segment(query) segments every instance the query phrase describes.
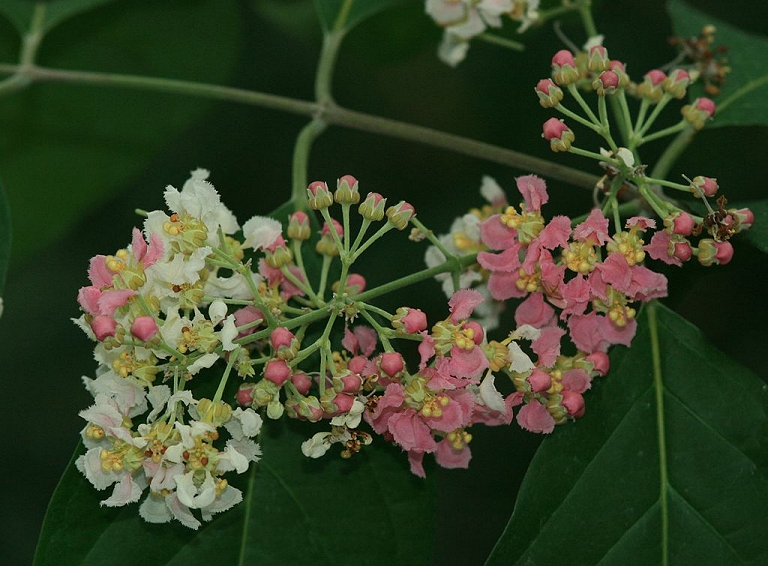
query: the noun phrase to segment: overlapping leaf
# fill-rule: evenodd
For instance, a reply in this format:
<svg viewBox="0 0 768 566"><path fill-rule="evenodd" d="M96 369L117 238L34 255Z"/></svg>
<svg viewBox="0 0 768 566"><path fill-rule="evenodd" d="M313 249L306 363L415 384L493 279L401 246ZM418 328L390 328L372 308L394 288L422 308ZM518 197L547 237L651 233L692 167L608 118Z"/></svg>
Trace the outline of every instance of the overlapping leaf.
<svg viewBox="0 0 768 566"><path fill-rule="evenodd" d="M350 29L363 20L387 8L403 1L404 0L315 0L315 6L323 29L326 33L334 30L340 14L342 15L341 26L345 31Z"/></svg>
<svg viewBox="0 0 768 566"><path fill-rule="evenodd" d="M727 63L731 70L721 91L716 98L717 109L714 119L707 126L714 127L733 125L768 125L768 107L764 102L768 96L768 59L765 55L768 50L768 38L748 33L691 7L681 0L669 0L668 9L677 35L684 38L697 37L705 25L714 25L717 30L715 37L717 46L727 47ZM700 84L693 89L697 96L704 96Z"/></svg>
<svg viewBox="0 0 768 566"><path fill-rule="evenodd" d="M0 14L4 15L16 27L20 34L24 34L29 29L36 9L41 9L43 14L42 31L48 31L58 24L80 13L87 11L115 0L52 0L35 2L31 0L3 0L0 4Z"/></svg>
<svg viewBox="0 0 768 566"><path fill-rule="evenodd" d="M486 565L533 564L741 564L765 564L768 560L768 545L763 534L768 530L768 414L765 383L707 343L696 328L659 304L646 308L639 322L639 332L631 348L613 353L611 374L589 394L587 415L574 426L559 431L543 443L527 473L512 518Z"/></svg>

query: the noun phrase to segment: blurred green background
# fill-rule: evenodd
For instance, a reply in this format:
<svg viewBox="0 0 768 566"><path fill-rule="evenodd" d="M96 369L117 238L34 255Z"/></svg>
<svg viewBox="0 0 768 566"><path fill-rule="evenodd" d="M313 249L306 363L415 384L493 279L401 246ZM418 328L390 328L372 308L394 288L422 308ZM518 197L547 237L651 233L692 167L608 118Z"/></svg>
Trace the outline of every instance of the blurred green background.
<svg viewBox="0 0 768 566"><path fill-rule="evenodd" d="M77 413L91 402L79 379L93 373L92 344L69 321L78 315L76 289L85 284L88 259L98 253L111 253L129 242L131 228L141 222L133 210L163 208L162 193L167 183L180 187L192 168L206 167L224 202L243 220L276 207L289 196L292 143L307 118L230 103L212 103L188 97L81 85L45 83L0 99L0 177L7 191L14 222L13 258L4 294L5 311L0 322L0 374L9 404L1 415L8 450L1 470L4 561L10 565L30 562L46 504L73 451L83 424ZM38 60L44 66L150 75L218 83L310 100L321 35L309 0L166 0L115 1L62 24L45 38ZM552 159L593 172L592 163L570 155L554 157L540 138L540 124L551 115L539 106L532 91L537 80L547 76L551 54L561 47L549 29L535 30L526 37L527 50L521 54L475 42L457 70L446 67L434 55L442 32L423 13L423 2L408 1L355 27L342 46L334 84L335 99L343 106L435 128ZM361 191L378 191L393 200L412 201L424 223L438 232L447 231L452 218L481 202L477 192L482 175L491 174L512 194L515 176L524 173L441 150L334 127L314 144L308 177L330 181L350 172L360 180ZM442 494L435 533L451 531L457 510L472 529L474 555L465 551L461 537L442 538L435 563L478 563L486 555L506 523L519 483L539 439L513 429L476 431L471 470L437 471ZM762 302L764 255L737 238L735 259L727 267L666 269L673 293L666 303L699 326L716 345L764 377L765 309ZM764 197L763 175L768 136L765 128L722 128L701 133L669 174L713 174L733 201ZM612 0L597 11L596 20L612 56L624 60L634 78L672 59L675 53L666 40L673 33L662 1ZM422 249L406 243L392 248L378 247L379 256L367 264L366 276L374 283L421 267ZM766 34L765 9L761 3L699 0L691 3L752 33ZM589 192L552 181L547 213L579 214L589 208ZM434 284L426 284L408 298L436 316L444 316L445 304ZM13 27L0 17L0 62L15 62L19 39ZM562 29L578 44L584 40L577 21L565 20ZM655 144L643 153L648 162L664 146ZM384 307L396 307L399 301L386 297Z"/></svg>

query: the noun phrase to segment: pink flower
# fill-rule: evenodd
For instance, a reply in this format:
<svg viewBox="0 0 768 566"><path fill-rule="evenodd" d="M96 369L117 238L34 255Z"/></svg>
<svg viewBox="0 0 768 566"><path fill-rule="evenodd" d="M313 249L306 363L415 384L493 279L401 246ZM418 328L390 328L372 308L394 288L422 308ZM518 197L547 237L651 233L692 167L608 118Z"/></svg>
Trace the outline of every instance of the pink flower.
<svg viewBox="0 0 768 566"><path fill-rule="evenodd" d="M474 347L468 350L453 346L450 352L450 356L445 356L438 359L437 366L438 370L452 376L460 378L475 379L481 376L485 370L489 367L489 362L483 350L478 347Z"/></svg>
<svg viewBox="0 0 768 566"><path fill-rule="evenodd" d="M342 346L355 356L359 351L363 356L368 357L372 354L376 347L378 337L375 330L367 326L361 325L357 325L351 332L348 327L345 330L345 334L342 340Z"/></svg>
<svg viewBox="0 0 768 566"><path fill-rule="evenodd" d="M527 324L536 328L541 328L552 323L554 316L554 309L545 302L543 294L539 292L534 292L519 305L515 312L515 322L518 327Z"/></svg>
<svg viewBox="0 0 768 566"><path fill-rule="evenodd" d="M521 265L519 257L520 245L516 241L513 245L500 253L496 254L488 252L479 252L477 259L479 264L484 268L494 272L498 271L503 272L510 272L517 271Z"/></svg>
<svg viewBox="0 0 768 566"><path fill-rule="evenodd" d="M259 320L263 321L265 317L262 311L252 306L248 306L234 311L234 318L236 327L241 327ZM256 327L255 325L238 333L238 339L253 333Z"/></svg>
<svg viewBox="0 0 768 566"><path fill-rule="evenodd" d="M115 335L117 323L114 319L109 316L103 315L98 315L89 323L98 341L102 341L108 337Z"/></svg>
<svg viewBox="0 0 768 566"><path fill-rule="evenodd" d="M108 268L106 264L106 256L102 255L97 255L91 258L88 272L89 278L92 284L97 287L108 287L112 286L112 280L115 273Z"/></svg>
<svg viewBox="0 0 768 566"><path fill-rule="evenodd" d="M587 372L581 369L576 368L565 372L562 376L561 381L564 390L570 391L578 393L582 393L591 387L591 378Z"/></svg>
<svg viewBox="0 0 768 566"><path fill-rule="evenodd" d="M532 350L537 354L539 365L543 367L552 367L560 353L560 344L561 338L565 335L566 330L558 326L550 326L541 329L540 337L533 341L531 345Z"/></svg>
<svg viewBox="0 0 768 566"><path fill-rule="evenodd" d="M154 233L150 234L150 245L148 246L140 231L134 227L132 235L132 245L131 249L135 258L142 263L145 269L150 267L163 257L163 247L162 238L158 235Z"/></svg>
<svg viewBox="0 0 768 566"><path fill-rule="evenodd" d="M580 418L585 413L585 403L582 395L573 391L564 390L562 393L562 405L566 410L569 417L576 418Z"/></svg>
<svg viewBox="0 0 768 566"><path fill-rule="evenodd" d="M517 239L517 231L513 228L508 227L499 220L501 215L495 214L479 224L481 241L491 249L496 250L505 250L511 247L519 246Z"/></svg>
<svg viewBox="0 0 768 566"><path fill-rule="evenodd" d="M468 468L471 457L471 452L467 444L462 443L462 448L457 451L447 436L437 443L437 448L435 454L435 460L441 466L448 469L464 468Z"/></svg>
<svg viewBox="0 0 768 566"><path fill-rule="evenodd" d="M654 233L649 243L642 248L648 253L651 258L662 261L667 264L681 266L682 262L676 257L670 254L670 247L674 253L674 246L672 238L666 231L660 230Z"/></svg>
<svg viewBox="0 0 768 566"><path fill-rule="evenodd" d="M568 325L571 339L578 349L589 354L596 351L605 352L613 344L622 344L629 347L636 331L636 319L629 319L624 327L619 328L604 316L592 312L586 315L574 315L569 318Z"/></svg>
<svg viewBox="0 0 768 566"><path fill-rule="evenodd" d="M516 283L519 277L517 272L510 273L498 272L492 272L488 281L488 289L493 299L504 301L511 298L520 298L526 296L526 291L518 289Z"/></svg>
<svg viewBox="0 0 768 566"><path fill-rule="evenodd" d="M555 424L554 418L540 402L536 400L532 400L519 410L517 417L517 421L520 426L526 430L536 433L542 433L549 434L554 430Z"/></svg>

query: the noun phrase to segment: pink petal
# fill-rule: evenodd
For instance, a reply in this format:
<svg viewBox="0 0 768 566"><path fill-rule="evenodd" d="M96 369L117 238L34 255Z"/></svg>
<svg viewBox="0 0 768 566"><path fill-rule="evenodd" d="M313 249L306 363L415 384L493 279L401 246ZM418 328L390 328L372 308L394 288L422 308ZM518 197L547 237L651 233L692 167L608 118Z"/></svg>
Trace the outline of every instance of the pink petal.
<svg viewBox="0 0 768 566"><path fill-rule="evenodd" d="M521 265L519 254L520 244L515 241L513 245L502 252L497 254L488 252L480 252L477 257L477 261L482 267L491 271L510 272L518 270Z"/></svg>
<svg viewBox="0 0 768 566"><path fill-rule="evenodd" d="M520 409L517 416L517 421L520 426L526 430L536 433L544 433L549 434L554 430L555 424L555 420L541 403L536 400L532 400Z"/></svg>
<svg viewBox="0 0 768 566"><path fill-rule="evenodd" d="M591 387L591 378L584 370L576 368L568 371L563 374L561 381L564 390L572 391L578 393L582 393Z"/></svg>
<svg viewBox="0 0 768 566"><path fill-rule="evenodd" d="M464 289L455 292L448 302L449 308L451 315L451 321L455 324L462 320L469 318L474 309L484 301L482 294L475 290L468 289Z"/></svg>
<svg viewBox="0 0 768 566"><path fill-rule="evenodd" d="M90 262L88 274L92 284L97 287L107 287L111 286L114 273L107 267L105 260L106 260L106 256L102 255L97 255L90 259Z"/></svg>
<svg viewBox="0 0 768 566"><path fill-rule="evenodd" d="M515 229L509 228L500 222L500 214L495 214L479 224L481 236L481 241L487 245L490 249L497 250L504 250L517 244L517 233Z"/></svg>
<svg viewBox="0 0 768 566"><path fill-rule="evenodd" d="M488 288L492 297L497 300L506 300L512 298L519 298L524 297L527 293L518 289L515 283L519 277L518 272L510 273L492 272L488 281Z"/></svg>
<svg viewBox="0 0 768 566"><path fill-rule="evenodd" d="M95 315L99 313L98 301L103 293L97 286L87 286L79 289L77 299L78 304L80 305L84 312L93 315Z"/></svg>
<svg viewBox="0 0 768 566"><path fill-rule="evenodd" d="M147 244L141 232L138 228L133 228L132 235L132 245L131 249L134 256L139 261L143 259L147 252Z"/></svg>
<svg viewBox="0 0 768 566"><path fill-rule="evenodd" d="M406 409L405 411L393 414L389 421L388 429L397 444L407 451L414 450L430 453L436 451L436 442L432 436L429 426L422 420L414 409Z"/></svg>
<svg viewBox="0 0 768 566"><path fill-rule="evenodd" d="M605 283L609 284L615 289L624 293L628 291L632 282L632 271L624 256L617 252L613 252L601 263L597 263L595 267L599 272L602 279Z"/></svg>
<svg viewBox="0 0 768 566"><path fill-rule="evenodd" d="M408 453L408 459L411 473L421 478L425 478L426 476L423 465L424 452L410 451Z"/></svg>
<svg viewBox="0 0 768 566"><path fill-rule="evenodd" d="M468 445L464 444L460 450L455 450L448 439L445 438L437 444L437 449L435 453L435 461L441 466L449 469L464 468L468 468L471 457L471 451Z"/></svg>
<svg viewBox="0 0 768 566"><path fill-rule="evenodd" d="M545 302L543 294L539 292L534 292L519 305L515 312L515 322L518 327L527 324L536 328L541 328L548 325L551 322L554 315L554 309Z"/></svg>
<svg viewBox="0 0 768 566"><path fill-rule="evenodd" d="M560 353L561 343L561 338L565 335L566 330L558 326L551 326L541 329L541 336L533 341L531 345L532 350L538 355L538 364L542 367L552 367Z"/></svg>
<svg viewBox="0 0 768 566"><path fill-rule="evenodd" d="M608 242L610 238L608 232L609 221L602 213L599 209L595 208L591 212L586 220L580 224L576 226L573 232L574 239L583 242L590 241L602 245Z"/></svg>
<svg viewBox="0 0 768 566"><path fill-rule="evenodd" d="M108 316L113 316L114 312L117 308L125 305L129 299L137 294L135 291L129 289L121 290L112 290L104 291L98 301L99 313Z"/></svg>
<svg viewBox="0 0 768 566"><path fill-rule="evenodd" d="M546 189L546 184L544 180L534 175L520 176L516 179L517 187L524 199L528 210L540 211L542 206L548 201L548 195Z"/></svg>
<svg viewBox="0 0 768 566"><path fill-rule="evenodd" d="M144 268L148 268L155 264L158 260L162 258L164 253L162 238L156 234L150 234L150 242L148 250L143 262Z"/></svg>
<svg viewBox="0 0 768 566"><path fill-rule="evenodd" d="M542 246L547 249L553 249L557 247L567 248L572 229L571 228L571 220L566 216L554 216L539 234L538 239Z"/></svg>
<svg viewBox="0 0 768 566"><path fill-rule="evenodd" d="M649 228L655 228L656 224L655 220L647 217L641 216L636 216L629 218L626 222L626 227L629 228L636 226L638 227L638 229L643 231Z"/></svg>

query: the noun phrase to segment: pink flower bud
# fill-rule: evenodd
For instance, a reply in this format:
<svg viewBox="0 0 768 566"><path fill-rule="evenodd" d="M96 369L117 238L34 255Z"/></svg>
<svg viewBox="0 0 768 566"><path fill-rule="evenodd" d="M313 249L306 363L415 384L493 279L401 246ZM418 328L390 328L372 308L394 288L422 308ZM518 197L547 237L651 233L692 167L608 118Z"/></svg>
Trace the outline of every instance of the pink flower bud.
<svg viewBox="0 0 768 566"><path fill-rule="evenodd" d="M298 211L290 215L288 224L287 233L288 238L291 239L303 241L309 239L311 235L311 228L309 216L304 211Z"/></svg>
<svg viewBox="0 0 768 566"><path fill-rule="evenodd" d="M748 208L742 208L740 209L729 209L728 211L735 221L735 227L736 232L740 232L749 229L754 222L754 213Z"/></svg>
<svg viewBox="0 0 768 566"><path fill-rule="evenodd" d="M715 258L720 265L724 265L730 262L733 256L734 252L733 246L729 242L725 241L723 242L715 242L716 251Z"/></svg>
<svg viewBox="0 0 768 566"><path fill-rule="evenodd" d="M280 234L271 245L266 248L265 253L265 261L268 266L272 268L277 269L292 262L293 260L293 256L291 250L287 248L285 241Z"/></svg>
<svg viewBox="0 0 768 566"><path fill-rule="evenodd" d="M270 341L275 351L281 347L290 347L295 337L291 331L282 327L276 327L270 335Z"/></svg>
<svg viewBox="0 0 768 566"><path fill-rule="evenodd" d="M302 372L296 372L291 377L291 381L301 395L306 395L309 391L311 387L312 383L311 379L306 373Z"/></svg>
<svg viewBox="0 0 768 566"><path fill-rule="evenodd" d="M332 220L333 228L339 237L343 237L344 230L340 222L334 219L330 219ZM321 236L332 236L331 228L327 222L325 222L321 230Z"/></svg>
<svg viewBox="0 0 768 566"><path fill-rule="evenodd" d="M360 196L358 188L358 182L356 178L350 175L345 175L337 180L337 189L334 194L334 198L337 203L348 204L357 204L360 200Z"/></svg>
<svg viewBox="0 0 768 566"><path fill-rule="evenodd" d="M291 371L287 364L284 360L271 360L265 364L264 378L274 383L279 386L282 386L291 376Z"/></svg>
<svg viewBox="0 0 768 566"><path fill-rule="evenodd" d="M98 341L102 341L108 337L114 336L116 331L117 323L113 318L105 315L100 315L95 317L91 322L90 325Z"/></svg>
<svg viewBox="0 0 768 566"><path fill-rule="evenodd" d="M342 392L347 393L355 393L359 392L362 386L362 378L356 373L352 373L351 371L340 377L342 384Z"/></svg>
<svg viewBox="0 0 768 566"><path fill-rule="evenodd" d="M585 403L582 395L573 391L564 390L562 393L562 406L565 408L568 415L573 418L580 418L585 413Z"/></svg>
<svg viewBox="0 0 768 566"><path fill-rule="evenodd" d="M574 83L578 81L580 77L573 55L569 50L560 50L552 57L552 76L555 82L559 85L566 85Z"/></svg>
<svg viewBox="0 0 768 566"><path fill-rule="evenodd" d="M322 181L317 181L310 183L307 189L307 194L309 206L314 210L319 210L330 207L334 201L333 196L329 190L327 184Z"/></svg>
<svg viewBox="0 0 768 566"><path fill-rule="evenodd" d="M355 356L347 362L347 368L351 371L357 374L362 374L365 369L366 365L368 364L369 360L363 356Z"/></svg>
<svg viewBox="0 0 768 566"><path fill-rule="evenodd" d="M556 107L563 98L563 91L550 79L542 79L537 84L535 90L539 98L539 101L542 107L547 108Z"/></svg>
<svg viewBox="0 0 768 566"><path fill-rule="evenodd" d="M354 396L342 393L339 393L333 398L332 402L336 407L336 411L331 414L339 414L348 413L352 406L354 402L355 398Z"/></svg>
<svg viewBox="0 0 768 566"><path fill-rule="evenodd" d="M692 193L699 199L702 195L709 197L713 197L716 194L719 187L716 181L716 179L702 176L696 176L692 181L690 187Z"/></svg>
<svg viewBox="0 0 768 566"><path fill-rule="evenodd" d="M413 206L405 201L400 201L397 205L389 207L386 212L386 215L390 223L399 230L405 229L412 218L416 216L415 210Z"/></svg>
<svg viewBox="0 0 768 566"><path fill-rule="evenodd" d="M148 341L157 334L158 328L154 318L150 316L140 316L135 318L131 326L130 331L133 336L144 342Z"/></svg>
<svg viewBox="0 0 768 566"><path fill-rule="evenodd" d="M355 295L361 293L365 290L366 286L366 281L364 277L359 274L354 273L348 275L345 286L345 291L351 295Z"/></svg>
<svg viewBox="0 0 768 566"><path fill-rule="evenodd" d="M674 234L685 236L689 236L695 227L696 223L694 219L686 212L681 211L665 218L664 223L667 230Z"/></svg>
<svg viewBox="0 0 768 566"><path fill-rule="evenodd" d="M701 97L703 98L697 98L692 104L686 105L680 110L685 120L691 124L695 130L699 130L703 128L706 121L710 119L714 114L715 110L715 103L710 99Z"/></svg>
<svg viewBox="0 0 768 566"><path fill-rule="evenodd" d="M608 372L610 367L610 361L609 356L604 352L600 351L596 351L588 355L587 355L585 359L593 364L593 372L595 372L601 376L605 376Z"/></svg>
<svg viewBox="0 0 768 566"><path fill-rule="evenodd" d="M403 307L397 309L395 316L392 321L392 326L397 330L405 332L407 334L413 334L421 332L427 328L427 318L425 313L418 309Z"/></svg>
<svg viewBox="0 0 768 566"><path fill-rule="evenodd" d="M381 355L379 362L379 367L388 377L393 378L397 376L403 371L405 366L401 354L394 352L386 352Z"/></svg>
<svg viewBox="0 0 768 566"><path fill-rule="evenodd" d="M697 258L700 263L705 266L709 266L713 264L718 264L723 265L728 263L732 259L733 253L733 246L728 242L718 242L712 239L707 238L699 240L697 254Z"/></svg>
<svg viewBox="0 0 768 566"><path fill-rule="evenodd" d="M680 242L675 242L673 245L673 256L682 262L686 262L691 258L693 254L693 250L690 244L687 240Z"/></svg>
<svg viewBox="0 0 768 566"><path fill-rule="evenodd" d="M625 88L629 84L630 80L629 76L626 72L626 67L624 63L620 61L616 60L611 60L609 64L609 70L615 73L619 78L619 88Z"/></svg>
<svg viewBox="0 0 768 566"><path fill-rule="evenodd" d="M547 373L537 368L532 371L531 376L528 376L527 380L531 387L531 390L535 393L540 393L548 390L551 386L551 376Z"/></svg>
<svg viewBox="0 0 768 566"><path fill-rule="evenodd" d="M250 383L244 383L239 386L238 392L236 394L236 400L239 405L247 407L251 406L253 402L253 392L256 384Z"/></svg>
<svg viewBox="0 0 768 566"><path fill-rule="evenodd" d="M663 84L667 77L663 72L657 69L654 69L645 74L643 82L637 86L637 95L653 102L658 102L664 95Z"/></svg>
<svg viewBox="0 0 768 566"><path fill-rule="evenodd" d="M575 137L572 131L563 121L553 117L546 121L543 125L543 134L544 139L550 142L551 149L556 152L569 150Z"/></svg>
<svg viewBox="0 0 768 566"><path fill-rule="evenodd" d="M667 93L677 99L681 99L685 96L687 87L691 81L690 76L684 69L674 69L663 82L663 88Z"/></svg>
<svg viewBox="0 0 768 566"><path fill-rule="evenodd" d="M615 92L619 85L619 76L612 71L604 71L593 81L592 86L599 96L609 95Z"/></svg>
<svg viewBox="0 0 768 566"><path fill-rule="evenodd" d="M384 217L386 202L386 198L379 194L374 192L370 192L359 206L359 212L365 219L373 221L379 221Z"/></svg>
<svg viewBox="0 0 768 566"><path fill-rule="evenodd" d="M600 45L597 45L590 48L588 55L588 61L587 66L589 71L596 72L601 72L605 71L609 68L610 60L606 48Z"/></svg>

